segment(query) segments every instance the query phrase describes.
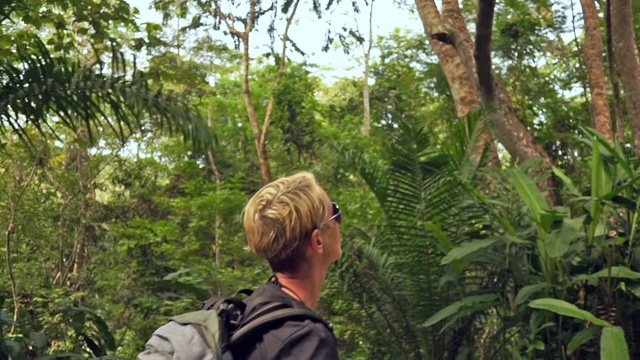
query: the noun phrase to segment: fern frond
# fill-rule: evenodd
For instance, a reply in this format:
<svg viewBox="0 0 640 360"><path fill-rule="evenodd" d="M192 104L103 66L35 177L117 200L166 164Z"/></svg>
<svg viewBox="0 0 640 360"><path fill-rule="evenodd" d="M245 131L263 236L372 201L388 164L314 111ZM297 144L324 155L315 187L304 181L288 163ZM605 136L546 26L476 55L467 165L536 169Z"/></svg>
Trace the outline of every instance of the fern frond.
<svg viewBox="0 0 640 360"><path fill-rule="evenodd" d="M28 143L27 127L32 126L44 135L45 129L57 134L58 124L77 132L81 128L86 129L90 138L94 137L94 132L106 127L123 140L127 131L166 131L170 133L181 133L185 140L192 140L195 146L208 146L212 141L212 135L207 125L192 108L172 94L152 89L144 73L135 69L128 75L121 61L113 61L117 66L110 73L96 66L85 65L67 58L52 56L43 42L36 37L34 49L19 45L16 50L17 59L0 58L0 133L12 132Z"/></svg>

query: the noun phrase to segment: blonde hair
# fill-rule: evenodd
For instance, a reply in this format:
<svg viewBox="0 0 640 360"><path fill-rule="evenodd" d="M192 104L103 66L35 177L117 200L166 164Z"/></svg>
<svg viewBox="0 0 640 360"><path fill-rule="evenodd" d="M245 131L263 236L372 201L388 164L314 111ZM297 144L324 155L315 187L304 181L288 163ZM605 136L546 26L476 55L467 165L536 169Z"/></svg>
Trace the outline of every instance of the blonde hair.
<svg viewBox="0 0 640 360"><path fill-rule="evenodd" d="M300 172L293 175L276 180L264 186L252 197L243 210L243 221L248 240L249 249L266 259L270 264L273 271L295 271L303 260L303 252L304 246L314 230L320 226L325 216L325 206L320 192L320 188L313 174L306 172Z"/></svg>

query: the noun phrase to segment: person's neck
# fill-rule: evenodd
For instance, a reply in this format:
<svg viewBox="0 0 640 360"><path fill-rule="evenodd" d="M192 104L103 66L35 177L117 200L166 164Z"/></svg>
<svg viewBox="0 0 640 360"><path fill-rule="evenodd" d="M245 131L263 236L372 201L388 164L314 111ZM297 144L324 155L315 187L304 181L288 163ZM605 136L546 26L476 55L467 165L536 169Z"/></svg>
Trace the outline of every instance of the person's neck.
<svg viewBox="0 0 640 360"><path fill-rule="evenodd" d="M314 309L317 304L324 282L324 276L319 272L301 270L294 274L279 272L275 273L282 290L289 295L305 304L309 309Z"/></svg>

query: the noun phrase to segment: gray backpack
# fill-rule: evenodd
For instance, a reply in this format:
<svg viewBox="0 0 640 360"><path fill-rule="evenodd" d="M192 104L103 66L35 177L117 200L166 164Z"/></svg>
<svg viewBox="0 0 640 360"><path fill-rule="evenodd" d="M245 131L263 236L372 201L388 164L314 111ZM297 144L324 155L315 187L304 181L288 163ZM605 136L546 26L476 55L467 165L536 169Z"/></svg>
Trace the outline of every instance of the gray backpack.
<svg viewBox="0 0 640 360"><path fill-rule="evenodd" d="M232 351L234 346L244 340L248 340L250 335L260 332L266 326L278 321L299 319L304 320L308 319L322 323L331 329L331 325L307 308L297 307L293 304L271 301L267 299L253 299L253 303L263 305L253 314L247 318L243 315L247 307L246 302L239 298L239 294L251 295L252 290L242 290L236 296L224 298L210 298L203 306L202 310L182 314L171 318L169 322L156 330L145 346L145 350L137 356L137 360L213 360L220 359L229 360L233 359Z"/></svg>

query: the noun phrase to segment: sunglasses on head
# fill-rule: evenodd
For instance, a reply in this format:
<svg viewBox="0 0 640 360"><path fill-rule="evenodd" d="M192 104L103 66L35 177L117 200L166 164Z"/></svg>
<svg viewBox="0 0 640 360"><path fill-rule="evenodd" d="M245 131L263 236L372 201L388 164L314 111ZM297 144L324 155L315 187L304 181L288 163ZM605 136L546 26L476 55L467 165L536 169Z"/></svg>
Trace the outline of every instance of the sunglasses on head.
<svg viewBox="0 0 640 360"><path fill-rule="evenodd" d="M341 222L341 212L339 207L336 202L332 202L332 216L327 220L321 224L321 226L325 224L326 224L332 220L335 220L339 225Z"/></svg>

